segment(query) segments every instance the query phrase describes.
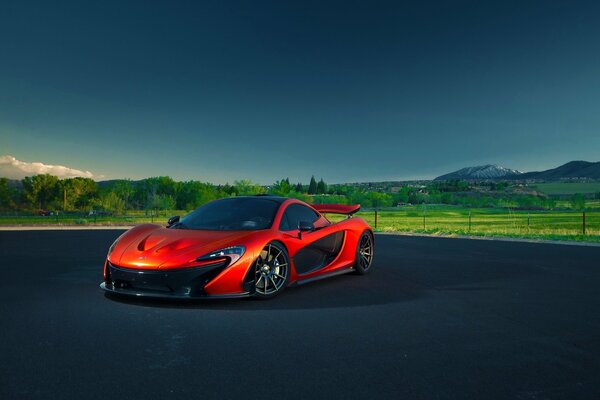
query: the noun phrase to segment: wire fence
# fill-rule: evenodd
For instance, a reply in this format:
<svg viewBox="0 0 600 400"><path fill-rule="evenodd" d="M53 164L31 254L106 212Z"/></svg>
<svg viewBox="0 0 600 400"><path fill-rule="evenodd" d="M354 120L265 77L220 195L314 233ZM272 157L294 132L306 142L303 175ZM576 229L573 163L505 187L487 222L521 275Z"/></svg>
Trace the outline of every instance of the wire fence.
<svg viewBox="0 0 600 400"><path fill-rule="evenodd" d="M358 216L363 218L378 231L391 232L397 231L404 232L414 232L482 235L525 236L588 236L592 238L600 235L600 211L585 212L567 211L538 211L534 212L505 210L470 210L440 210L404 211L369 210L361 212Z"/></svg>
<svg viewBox="0 0 600 400"><path fill-rule="evenodd" d="M529 211L502 209L426 208L421 209L414 207L405 209L399 208L361 211L355 216L363 218L378 232L406 232L498 236L541 237L573 237L579 240L600 241L600 210L580 212L576 211ZM169 217L175 215L185 215L189 212L184 210L162 211L130 211L127 215L81 212L53 212L46 215L31 215L31 213L0 213L0 226L49 225L77 225L86 226L101 225L130 226L146 223L166 224ZM334 222L346 218L341 215L330 214L326 216Z"/></svg>

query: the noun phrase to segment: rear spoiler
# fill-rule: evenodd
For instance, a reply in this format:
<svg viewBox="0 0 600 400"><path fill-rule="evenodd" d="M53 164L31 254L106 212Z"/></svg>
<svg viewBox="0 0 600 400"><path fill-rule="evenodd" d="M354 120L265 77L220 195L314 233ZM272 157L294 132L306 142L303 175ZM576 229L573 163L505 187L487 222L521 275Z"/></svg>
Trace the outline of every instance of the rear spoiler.
<svg viewBox="0 0 600 400"><path fill-rule="evenodd" d="M330 204L313 204L312 207L316 210L321 213L331 213L348 215L352 215L360 210L360 204L354 205Z"/></svg>

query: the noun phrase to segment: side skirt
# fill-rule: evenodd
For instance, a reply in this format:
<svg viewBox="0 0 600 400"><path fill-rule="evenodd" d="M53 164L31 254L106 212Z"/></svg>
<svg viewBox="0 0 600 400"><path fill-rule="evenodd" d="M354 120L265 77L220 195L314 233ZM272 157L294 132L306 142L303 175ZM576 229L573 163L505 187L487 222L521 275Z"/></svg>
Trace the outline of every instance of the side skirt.
<svg viewBox="0 0 600 400"><path fill-rule="evenodd" d="M352 267L348 268L347 267L345 268L341 268L326 274L320 275L302 280L299 280L295 282L296 287L297 286L324 279L325 279L336 276L347 274L356 270Z"/></svg>

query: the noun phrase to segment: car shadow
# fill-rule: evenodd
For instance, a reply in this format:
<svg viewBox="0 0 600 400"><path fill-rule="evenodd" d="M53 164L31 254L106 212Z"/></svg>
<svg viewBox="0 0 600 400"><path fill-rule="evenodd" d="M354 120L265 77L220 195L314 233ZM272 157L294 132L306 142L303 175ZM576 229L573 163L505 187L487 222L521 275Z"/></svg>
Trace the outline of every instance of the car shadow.
<svg viewBox="0 0 600 400"><path fill-rule="evenodd" d="M424 288L411 282L404 280L399 275L393 276L388 271L375 269L370 274L363 276L348 274L310 283L304 285L288 287L280 294L274 298L266 300L262 300L251 298L229 299L198 299L188 300L143 298L105 293L105 297L110 300L125 304L146 307L177 308L227 310L289 310L361 307L411 301L424 295Z"/></svg>
<svg viewBox="0 0 600 400"><path fill-rule="evenodd" d="M116 296L107 294L107 298L121 303L146 307L153 307L228 310L290 310L361 307L414 301L426 296L431 296L444 292L468 293L473 292L499 292L510 280L534 281L543 270L531 260L537 259L540 251L557 251L556 258L568 256L568 249L558 249L515 243L436 238L420 238L389 236L381 236L377 238L381 249L373 265L371 273L365 276L343 275L295 287L290 287L275 298L268 300L246 299L212 299L193 300L147 299Z"/></svg>

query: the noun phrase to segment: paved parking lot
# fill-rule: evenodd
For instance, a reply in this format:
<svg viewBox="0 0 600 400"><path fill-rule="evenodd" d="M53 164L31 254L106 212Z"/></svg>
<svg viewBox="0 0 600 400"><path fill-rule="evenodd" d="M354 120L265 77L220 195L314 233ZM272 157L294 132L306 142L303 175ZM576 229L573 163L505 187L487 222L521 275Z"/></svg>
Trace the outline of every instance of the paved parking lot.
<svg viewBox="0 0 600 400"><path fill-rule="evenodd" d="M0 399L46 399L283 398L524 399L599 399L600 391L600 248L558 245L382 235L376 236L376 255L372 273L364 277L347 275L287 290L273 301L239 300L191 302L142 301L108 297L98 288L102 275L102 264L109 244L122 232L117 230L0 232L0 312L1 328Z"/></svg>

